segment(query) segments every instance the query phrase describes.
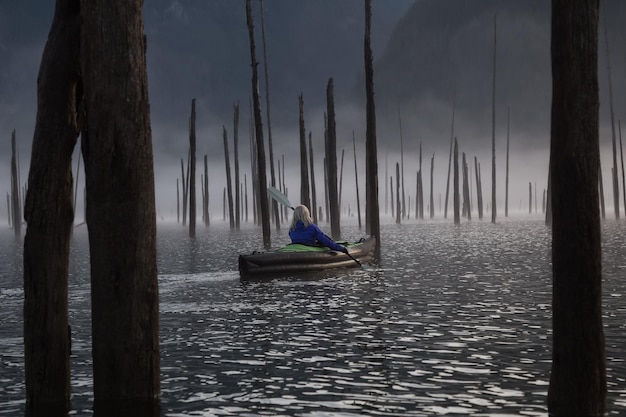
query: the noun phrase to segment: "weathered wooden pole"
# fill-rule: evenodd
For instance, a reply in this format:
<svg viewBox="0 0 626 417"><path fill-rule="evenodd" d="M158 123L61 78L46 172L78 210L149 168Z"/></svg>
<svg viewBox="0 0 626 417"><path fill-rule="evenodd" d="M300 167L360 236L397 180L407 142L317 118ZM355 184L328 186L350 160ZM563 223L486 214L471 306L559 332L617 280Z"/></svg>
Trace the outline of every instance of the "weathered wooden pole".
<svg viewBox="0 0 626 417"><path fill-rule="evenodd" d="M479 218L481 221L483 217L483 206L482 191L482 187L480 175L480 166L477 162L477 158L476 155L474 159L475 165L475 177L476 181L477 201L477 206Z"/></svg>
<svg viewBox="0 0 626 417"><path fill-rule="evenodd" d="M92 0L80 4L82 18L81 63L86 119L82 136L87 188L87 219L91 267L93 369L94 373L94 415L130 415L129 403L146 415L159 415L160 378L158 279L157 275L155 194L146 57L146 39L143 29L142 0Z"/></svg>
<svg viewBox="0 0 626 417"><path fill-rule="evenodd" d="M365 74L366 100L366 231L371 235L375 236L377 244L375 251L375 259L380 260L381 250L378 187L378 168L377 153L376 130L376 120L374 94L373 67L373 56L371 46L371 0L365 0L365 25L364 48Z"/></svg>
<svg viewBox="0 0 626 417"><path fill-rule="evenodd" d="M553 316L552 363L547 401L549 414L556 416L605 416L607 390L605 349L602 319L602 274L600 217L598 211L599 136L598 51L598 0L553 0L551 48L552 80L551 145L550 155L552 204L552 257L553 279L552 312Z"/></svg>
<svg viewBox="0 0 626 417"><path fill-rule="evenodd" d="M80 9L77 0L58 0L56 4L55 13L43 53L37 81L37 111L24 213L27 226L24 241L23 265L24 271L24 356L26 416L67 415L70 403L70 345L68 305L68 274L71 233L73 218L71 157L80 131L82 120L78 119L81 98L74 93L80 82ZM22 217L13 217L13 223L18 229ZM9 210L9 217L17 215Z"/></svg>
<svg viewBox="0 0 626 417"><path fill-rule="evenodd" d="M420 141L419 152L419 193L416 199L416 206L418 207L419 215L419 219L424 219L424 192L423 181L422 158L422 144Z"/></svg>
<svg viewBox="0 0 626 417"><path fill-rule="evenodd" d="M190 158L189 162L190 168L190 172L189 181L190 185L189 192L189 235L191 238L195 238L196 224L196 149L196 118L195 97L191 103L191 113L189 130L190 152Z"/></svg>
<svg viewBox="0 0 626 417"><path fill-rule="evenodd" d="M398 110L399 129L400 139L400 153L401 161L400 163L401 179L402 203L401 208L401 215L403 219L407 217L406 206L405 192L404 177L404 161L403 142L403 138L402 121L399 107Z"/></svg>
<svg viewBox="0 0 626 417"><path fill-rule="evenodd" d="M533 183L529 182L529 207L528 205L529 214L533 213L532 212L532 184Z"/></svg>
<svg viewBox="0 0 626 417"><path fill-rule="evenodd" d="M462 156L463 176L463 201L464 213L468 220L471 220L471 205L470 201L469 178L469 173L468 166L465 153L463 152Z"/></svg>
<svg viewBox="0 0 626 417"><path fill-rule="evenodd" d="M258 191L261 219L263 234L263 241L265 249L269 249L271 244L269 211L267 193L266 164L265 150L263 136L263 131L258 84L257 62L255 52L254 29L251 0L246 0L246 13L250 47L252 74L252 87L255 135L256 139L257 168L258 182Z"/></svg>
<svg viewBox="0 0 626 417"><path fill-rule="evenodd" d="M393 176L390 176L389 178L389 182L390 186L389 185L390 192L390 196L391 210L392 216L395 212L394 211L394 200L393 195L394 197L393 186Z"/></svg>

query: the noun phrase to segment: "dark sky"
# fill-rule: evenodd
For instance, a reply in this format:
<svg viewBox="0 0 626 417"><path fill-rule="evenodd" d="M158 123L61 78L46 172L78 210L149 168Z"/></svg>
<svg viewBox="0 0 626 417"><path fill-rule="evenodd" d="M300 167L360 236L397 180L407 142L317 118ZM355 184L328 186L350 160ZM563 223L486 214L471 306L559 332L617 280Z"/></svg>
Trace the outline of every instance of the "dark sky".
<svg viewBox="0 0 626 417"><path fill-rule="evenodd" d="M497 140L499 177L504 177L503 153L506 141L507 108L511 111L512 187L511 207L516 207L528 195L528 181L537 182L540 190L545 186L549 141L550 75L549 48L550 2L546 0L373 0L373 46L376 64L380 194L384 195L383 179L392 173L399 158L400 138L398 113L402 119L407 191L414 195L419 146L422 142L424 171L429 172L430 157L435 153L435 186L440 190L446 174L452 110L452 91L456 92L455 134L459 137L461 151L483 162L482 177L490 179L491 97L493 38L493 19L497 14ZM225 178L222 138L222 125L232 132L232 103L240 101L240 158L247 162L250 84L250 60L244 0L152 0L144 2L144 18L146 35L158 210L164 216L175 214L176 178L180 176L180 159L186 157L188 146L188 121L191 98L197 98L198 162L206 153L210 160L209 177L212 209L221 216L221 196ZM362 108L364 8L362 0L264 0L274 152L276 158L285 157L289 188L298 196L297 166L298 94L304 95L306 127L312 134L318 159L322 158L326 83L331 76L334 80L340 163L342 150L346 151L345 181L353 181L352 131L356 136L358 157L363 158L364 112ZM0 145L0 191L9 192L10 135L14 128L18 135L22 183L26 182L36 108L36 77L45 40L52 18L53 2L23 1L0 1L0 128L5 138ZM626 1L606 0L611 53L616 119L626 116L624 93L626 86L626 35L622 29L626 16ZM600 37L601 141L610 144L605 45L602 31ZM258 60L263 64L259 9L256 0L255 17ZM607 185L611 166L603 152L603 169ZM250 175L249 163L242 163L242 174ZM260 85L264 112L265 86ZM605 198L610 199L610 186L605 186ZM503 194L504 186L500 180L497 193ZM0 208L0 217L6 216L6 208ZM319 167L317 181L324 179Z"/></svg>

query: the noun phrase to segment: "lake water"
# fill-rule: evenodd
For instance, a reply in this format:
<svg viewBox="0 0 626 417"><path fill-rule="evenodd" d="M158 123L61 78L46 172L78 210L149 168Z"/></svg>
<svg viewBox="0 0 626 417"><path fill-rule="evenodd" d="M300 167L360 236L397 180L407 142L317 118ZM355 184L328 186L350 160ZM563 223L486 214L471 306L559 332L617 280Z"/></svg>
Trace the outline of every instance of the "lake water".
<svg viewBox="0 0 626 417"><path fill-rule="evenodd" d="M307 416L312 417L393 416L545 416L551 356L551 295L550 234L540 217L522 216L491 223L487 219L454 226L450 220L382 222L382 264L364 271L358 268L295 275L254 282L241 282L237 269L237 255L261 248L260 229L245 223L240 232L232 232L218 219L208 229L198 225L196 240L191 240L181 225L158 223L162 409L162 416ZM0 415L24 415L25 404L23 337L22 241L16 242L9 230L0 231ZM626 415L626 222L607 221L603 223L603 291L607 365L609 415ZM86 228L77 227L72 244L70 272L70 322L72 329L72 415L92 414L93 402L91 359L89 266ZM364 236L351 218L342 229L343 239L354 240ZM286 243L285 225L279 236L273 231L273 245Z"/></svg>

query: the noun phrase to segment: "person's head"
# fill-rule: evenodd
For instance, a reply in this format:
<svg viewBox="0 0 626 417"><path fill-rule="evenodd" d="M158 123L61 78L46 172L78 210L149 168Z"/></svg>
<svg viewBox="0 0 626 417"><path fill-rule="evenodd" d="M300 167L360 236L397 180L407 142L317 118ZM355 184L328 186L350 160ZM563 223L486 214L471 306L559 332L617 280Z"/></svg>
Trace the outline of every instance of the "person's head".
<svg viewBox="0 0 626 417"><path fill-rule="evenodd" d="M313 221L310 214L309 210L305 205L300 205L295 207L292 220L291 229L295 231L296 225L299 221L303 223L305 227L309 226Z"/></svg>

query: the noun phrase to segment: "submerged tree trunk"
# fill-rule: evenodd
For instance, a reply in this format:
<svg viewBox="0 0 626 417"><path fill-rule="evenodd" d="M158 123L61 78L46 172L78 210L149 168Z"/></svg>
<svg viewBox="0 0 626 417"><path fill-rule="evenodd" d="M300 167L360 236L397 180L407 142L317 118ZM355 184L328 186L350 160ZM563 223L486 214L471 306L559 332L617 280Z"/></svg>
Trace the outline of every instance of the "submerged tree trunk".
<svg viewBox="0 0 626 417"><path fill-rule="evenodd" d="M496 32L496 18L494 15L494 38L493 61L493 77L492 100L492 188L491 211L491 222L495 224L497 215L496 194L496 163L495 140L495 108L496 86Z"/></svg>
<svg viewBox="0 0 626 417"><path fill-rule="evenodd" d="M311 194L311 213L313 217L313 221L316 223L318 222L317 207L316 193L316 189L314 171L314 162L312 142L312 136L310 131L309 134L309 150L310 172Z"/></svg>
<svg viewBox="0 0 626 417"><path fill-rule="evenodd" d="M229 225L231 230L235 229L235 223L233 201L233 196L231 176L230 161L228 143L227 135L227 131L225 127L223 127L223 142L225 159L226 181L226 187L228 200L227 201L229 220Z"/></svg>
<svg viewBox="0 0 626 417"><path fill-rule="evenodd" d="M624 211L626 214L626 179L624 167L623 147L622 145L621 122L622 121L618 121L619 136L620 146L621 171L622 173L622 193L624 204Z"/></svg>
<svg viewBox="0 0 626 417"><path fill-rule="evenodd" d="M606 49L607 71L608 77L609 102L612 138L612 155L613 159L612 178L614 209L616 219L620 219L619 190L619 186L617 164L616 136L615 129L612 83L611 74L610 55L608 37L608 31L606 23L606 10L605 8L604 17L604 33Z"/></svg>
<svg viewBox="0 0 626 417"><path fill-rule="evenodd" d="M505 197L505 217L508 217L508 211L509 189L509 147L510 117L510 108L507 108L507 135L506 158L506 162Z"/></svg>
<svg viewBox="0 0 626 417"><path fill-rule="evenodd" d="M399 163L396 163L396 224L400 224L401 222L401 218L402 208L400 196L400 167Z"/></svg>
<svg viewBox="0 0 626 417"><path fill-rule="evenodd" d="M204 156L204 183L203 206L203 214L205 226L210 226L209 207L209 198L208 175L208 156L206 153Z"/></svg>
<svg viewBox="0 0 626 417"><path fill-rule="evenodd" d="M358 179L357 160L356 150L355 137L354 130L353 132L353 145L354 157L355 175L356 197L357 208L358 224L359 229L361 229L362 225L361 218L360 206L359 189Z"/></svg>
<svg viewBox="0 0 626 417"><path fill-rule="evenodd" d="M21 237L21 210L18 173L16 139L15 130L13 130L11 142L12 146L11 169L11 185L12 207L12 216L14 220L13 225L15 237Z"/></svg>
<svg viewBox="0 0 626 417"><path fill-rule="evenodd" d="M158 283L157 279L155 194L146 61L146 40L143 29L141 0L93 0L81 3L83 20L81 57L86 119L83 134L83 149L87 186L87 219L91 265L94 387L95 415L130 415L125 409L129 402L145 415L159 415L160 379Z"/></svg>
<svg viewBox="0 0 626 417"><path fill-rule="evenodd" d="M311 208L309 184L309 171L307 155L306 135L304 117L304 103L302 94L298 96L299 102L299 121L300 153L300 202L308 208Z"/></svg>
<svg viewBox="0 0 626 417"><path fill-rule="evenodd" d="M258 83L257 63L255 52L254 29L251 0L246 0L246 14L251 56L252 78L253 111L254 115L254 129L256 140L257 168L258 184L258 203L260 207L260 214L263 233L263 240L265 249L271 248L270 223L267 193L266 162L263 134L262 118L261 113Z"/></svg>
<svg viewBox="0 0 626 417"><path fill-rule="evenodd" d="M479 218L481 221L483 217L483 208L482 187L480 175L480 166L477 162L477 156L474 160L475 164L475 177L476 181L477 199L477 206Z"/></svg>
<svg viewBox="0 0 626 417"><path fill-rule="evenodd" d="M233 106L233 128L234 150L234 169L235 179L234 183L235 199L235 227L238 231L240 229L241 217L241 209L240 211L241 204L240 181L239 165L238 142L239 116L239 101Z"/></svg>
<svg viewBox="0 0 626 417"><path fill-rule="evenodd" d="M377 244L375 251L375 259L380 260L380 251L381 245L378 190L378 175L375 108L374 93L373 68L373 56L371 48L371 0L365 0L365 25L364 48L365 74L366 98L366 229L369 234L375 236Z"/></svg>
<svg viewBox="0 0 626 417"><path fill-rule="evenodd" d="M454 143L453 160L454 158L453 165L454 166L453 173L453 184L454 182L453 191L453 197L454 219L454 224L460 224L460 213L459 190L459 172L458 149L458 143L455 137Z"/></svg>
<svg viewBox="0 0 626 417"><path fill-rule="evenodd" d="M27 416L66 415L70 405L70 339L68 321L68 271L71 231L73 219L71 158L80 130L79 111L81 104L79 56L80 52L80 12L78 0L59 0L56 4L55 14L43 54L37 82L37 112L24 214L27 226L24 242L24 355ZM13 223L19 228L20 218L14 217Z"/></svg>
<svg viewBox="0 0 626 417"><path fill-rule="evenodd" d="M568 0L552 0L552 71L553 85L550 164L552 179L552 192L553 335L552 364L548 397L548 412L556 416L603 416L606 411L606 377L604 339L602 320L601 231L598 206L599 142L597 55L598 0L591 0L572 2Z"/></svg>
<svg viewBox="0 0 626 417"><path fill-rule="evenodd" d="M406 204L405 194L404 175L404 161L403 142L402 119L401 120L400 110L398 109L399 128L400 140L400 154L401 160L400 165L401 179L400 177L401 183L402 198L401 205L401 216L403 219L407 217Z"/></svg>
<svg viewBox="0 0 626 417"><path fill-rule="evenodd" d="M189 235L191 238L195 238L196 223L196 187L195 183L196 175L196 130L195 123L196 119L195 98L191 102L192 105L190 121L190 134L189 138L190 142L190 175L189 180L190 184L189 193Z"/></svg>
<svg viewBox="0 0 626 417"><path fill-rule="evenodd" d="M341 238L340 221L339 198L337 186L338 186L338 180L336 146L336 129L334 103L334 89L333 80L331 77L328 82L326 95L327 99L328 131L328 145L326 157L328 173L328 183L329 203L330 213L331 237L336 240Z"/></svg>
<svg viewBox="0 0 626 417"><path fill-rule="evenodd" d="M430 218L433 219L434 217L434 192L433 188L434 166L434 152L431 158L431 162L430 183L430 198L429 202L430 214Z"/></svg>
<svg viewBox="0 0 626 417"><path fill-rule="evenodd" d="M451 169L453 152L454 134L455 105L455 92L453 92L453 105L452 112L451 133L450 140L449 159L448 170L446 184L446 191L444 207L444 219L447 219L447 211L449 196L450 175Z"/></svg>

